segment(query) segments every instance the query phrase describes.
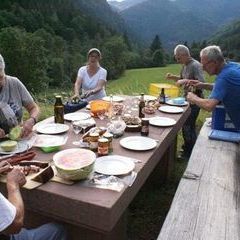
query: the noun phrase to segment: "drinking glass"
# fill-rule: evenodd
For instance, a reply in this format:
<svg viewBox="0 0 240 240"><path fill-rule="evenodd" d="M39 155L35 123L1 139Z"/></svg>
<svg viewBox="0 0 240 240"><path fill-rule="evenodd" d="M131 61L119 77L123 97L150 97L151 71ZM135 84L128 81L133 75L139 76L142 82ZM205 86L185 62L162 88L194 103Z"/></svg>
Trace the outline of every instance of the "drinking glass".
<svg viewBox="0 0 240 240"><path fill-rule="evenodd" d="M72 121L72 126L73 132L74 132L76 136L81 132L82 128L79 122L80 121ZM79 145L79 143L80 145L79 140L75 141L73 141L74 146L75 145Z"/></svg>

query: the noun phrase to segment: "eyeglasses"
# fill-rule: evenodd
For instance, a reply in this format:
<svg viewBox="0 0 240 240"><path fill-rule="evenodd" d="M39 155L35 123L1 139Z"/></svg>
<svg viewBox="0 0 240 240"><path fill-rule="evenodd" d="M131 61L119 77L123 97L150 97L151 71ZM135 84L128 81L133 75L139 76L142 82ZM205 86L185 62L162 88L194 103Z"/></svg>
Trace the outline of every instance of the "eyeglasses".
<svg viewBox="0 0 240 240"><path fill-rule="evenodd" d="M209 64L213 62L213 60L210 60L205 63L201 63L203 67L205 67L209 65Z"/></svg>

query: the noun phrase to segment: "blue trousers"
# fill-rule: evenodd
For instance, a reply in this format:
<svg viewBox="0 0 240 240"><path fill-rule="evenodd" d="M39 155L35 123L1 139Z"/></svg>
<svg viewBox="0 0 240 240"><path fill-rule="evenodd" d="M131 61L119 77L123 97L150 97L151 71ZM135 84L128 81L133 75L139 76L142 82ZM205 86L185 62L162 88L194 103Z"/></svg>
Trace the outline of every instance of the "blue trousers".
<svg viewBox="0 0 240 240"><path fill-rule="evenodd" d="M49 224L45 224L37 228L31 229L28 230L28 229L23 228L18 234L12 235L11 235L10 239L13 240L67 240L67 235L65 230L63 226L56 223L47 223Z"/></svg>

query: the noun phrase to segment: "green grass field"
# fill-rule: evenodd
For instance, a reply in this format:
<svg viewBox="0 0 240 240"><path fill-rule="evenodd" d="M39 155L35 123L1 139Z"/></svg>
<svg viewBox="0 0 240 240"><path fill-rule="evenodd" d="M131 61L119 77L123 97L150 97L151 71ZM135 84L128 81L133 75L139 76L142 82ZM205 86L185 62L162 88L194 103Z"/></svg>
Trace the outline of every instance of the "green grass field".
<svg viewBox="0 0 240 240"><path fill-rule="evenodd" d="M165 184L150 189L148 188L143 188L137 195L132 203L129 207L128 218L128 240L145 240L156 239L166 216L180 179L187 165L187 161L176 161L175 169L169 181ZM165 67L159 68L138 69L128 70L125 73L122 77L116 80L108 81L107 86L107 94L116 94L137 95L142 92L149 95L149 87L150 83L167 83L174 84L174 83L165 79L165 76L168 72L176 74L180 73L181 66L177 64L173 64ZM41 120L53 114L54 95L59 94L66 96L71 96L71 90L63 92L60 90L47 90L36 96L41 108ZM197 129L199 130L205 120L210 114L204 111L201 111L197 123ZM179 133L178 140L178 149L180 148L182 141L181 133ZM209 82L213 82L213 77L206 76L206 80ZM72 89L71 85L68 89Z"/></svg>

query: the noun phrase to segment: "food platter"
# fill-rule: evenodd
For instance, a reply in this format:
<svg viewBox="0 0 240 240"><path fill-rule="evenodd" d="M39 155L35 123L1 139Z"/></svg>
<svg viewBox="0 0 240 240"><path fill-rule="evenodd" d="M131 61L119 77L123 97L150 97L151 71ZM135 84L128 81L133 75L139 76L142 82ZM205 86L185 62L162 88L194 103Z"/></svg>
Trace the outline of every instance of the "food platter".
<svg viewBox="0 0 240 240"><path fill-rule="evenodd" d="M123 97L119 96L112 96L112 101L115 102L121 102L125 100ZM110 96L106 96L102 98L104 101L111 101L111 97Z"/></svg>
<svg viewBox="0 0 240 240"><path fill-rule="evenodd" d="M152 149L156 147L157 143L154 139L146 137L138 136L129 136L131 137L127 137L120 140L120 145L125 148L131 150L139 151L143 151Z"/></svg>
<svg viewBox="0 0 240 240"><path fill-rule="evenodd" d="M166 101L166 104L174 106L186 106L189 104L187 103L189 102L185 101L182 103L174 103L173 99L169 99L171 100Z"/></svg>
<svg viewBox="0 0 240 240"><path fill-rule="evenodd" d="M144 95L144 100L147 101L153 101L157 99L157 97L150 95ZM141 96L136 96L140 99Z"/></svg>
<svg viewBox="0 0 240 240"><path fill-rule="evenodd" d="M51 135L43 134L45 135L39 134L37 134L36 139L33 145L33 146L38 147L48 147L61 146L65 144L67 140L67 136Z"/></svg>
<svg viewBox="0 0 240 240"><path fill-rule="evenodd" d="M25 142L27 141L18 141L17 144L16 148L12 151L4 151L0 146L0 154L14 154L21 153L27 150L28 150L29 147L27 143Z"/></svg>
<svg viewBox="0 0 240 240"><path fill-rule="evenodd" d="M124 175L130 173L135 167L135 165L132 159L130 158L117 155L108 155L110 156L105 156L97 158L94 166L94 170L99 173L109 175Z"/></svg>
<svg viewBox="0 0 240 240"><path fill-rule="evenodd" d="M150 124L154 126L165 127L167 127L172 126L176 124L176 121L174 119L165 117L153 117L155 118L150 118L149 121Z"/></svg>
<svg viewBox="0 0 240 240"><path fill-rule="evenodd" d="M64 124L54 123L50 123L48 124L41 124L36 127L36 131L43 134L58 134L66 132L69 130L69 126Z"/></svg>
<svg viewBox="0 0 240 240"><path fill-rule="evenodd" d="M173 114L177 113L181 113L185 110L184 109L176 106L162 106L159 108L159 112L160 111L167 113L175 113Z"/></svg>
<svg viewBox="0 0 240 240"><path fill-rule="evenodd" d="M64 115L64 119L67 121L77 121L89 119L91 116L90 114L83 112L76 112L72 113L69 113Z"/></svg>

